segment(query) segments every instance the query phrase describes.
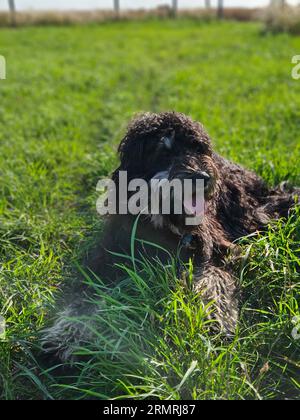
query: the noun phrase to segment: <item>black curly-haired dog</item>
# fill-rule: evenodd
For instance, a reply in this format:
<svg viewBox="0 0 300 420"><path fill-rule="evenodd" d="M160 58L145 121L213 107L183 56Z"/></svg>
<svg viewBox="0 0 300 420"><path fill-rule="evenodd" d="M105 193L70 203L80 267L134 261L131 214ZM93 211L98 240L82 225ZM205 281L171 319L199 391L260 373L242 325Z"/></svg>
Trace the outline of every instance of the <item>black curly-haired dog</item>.
<svg viewBox="0 0 300 420"><path fill-rule="evenodd" d="M205 216L198 226L186 226L183 215L172 214L166 215L141 215L136 236L140 239L157 244L175 255L181 247L180 259L185 263L192 259L194 267L194 290L200 293L204 302L215 301L215 311L214 316L223 331L231 333L235 328L238 316L237 288L235 277L224 261L226 256L236 240L264 228L273 219L288 216L289 211L295 204L300 190L291 188L285 184L273 189L268 188L261 178L255 174L223 158L213 151L210 139L202 125L179 113L167 112L158 114L148 113L140 115L132 121L119 147L120 165L111 178L118 184L119 171L127 171L128 181L138 178L145 179L148 183L158 175L170 179L203 179L205 186ZM71 297L71 301L59 314L53 326L46 330L43 341L45 349L55 353L63 360L69 359L75 347L90 335L90 329L81 322L77 323L71 318L92 313L96 309L87 304L83 296L89 293L78 286ZM125 253L130 254L130 239L135 216L118 214L107 218L101 242L97 250L89 260L89 267L96 273L110 282L114 282L123 274L113 265L119 261L115 254ZM165 262L166 253L160 252L158 248L148 247L141 242L136 252L146 254L149 258L158 257Z"/></svg>

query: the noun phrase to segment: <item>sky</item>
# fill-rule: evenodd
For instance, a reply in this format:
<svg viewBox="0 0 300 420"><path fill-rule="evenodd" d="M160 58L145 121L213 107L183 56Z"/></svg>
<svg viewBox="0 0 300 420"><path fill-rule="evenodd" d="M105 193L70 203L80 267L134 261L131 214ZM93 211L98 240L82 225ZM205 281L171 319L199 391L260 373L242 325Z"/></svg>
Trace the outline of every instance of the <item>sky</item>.
<svg viewBox="0 0 300 420"><path fill-rule="evenodd" d="M113 0L34 0L15 0L16 5L19 10L52 10L57 9L61 10L66 9L80 10L89 9L94 9L98 8L100 9L109 8L113 5ZM165 4L171 4L171 0L120 0L121 7L127 8L143 8L154 7ZM270 0L224 0L225 6L254 7L267 5ZM204 4L204 0L178 0L179 6L184 7L198 7ZM0 0L0 9L2 10L7 9L8 0ZM298 4L300 0L290 0L290 4ZM212 5L216 4L218 0L211 0Z"/></svg>

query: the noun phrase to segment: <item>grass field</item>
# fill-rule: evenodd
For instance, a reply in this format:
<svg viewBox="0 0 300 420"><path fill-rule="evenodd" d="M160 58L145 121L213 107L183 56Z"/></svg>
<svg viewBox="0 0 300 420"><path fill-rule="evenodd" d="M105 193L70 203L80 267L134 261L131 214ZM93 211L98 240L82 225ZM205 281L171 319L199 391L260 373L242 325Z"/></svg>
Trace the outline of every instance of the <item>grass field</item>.
<svg viewBox="0 0 300 420"><path fill-rule="evenodd" d="M239 330L230 343L209 335L205 313L188 286L176 280L171 267L146 267L142 276L131 270L121 288L108 292L102 284L94 280L95 300L107 302L107 310L98 318L97 341L80 350L89 356L80 363L72 377L58 378L52 370L44 371L36 357L39 331L44 327L60 287L77 275L82 250L96 235L100 224L95 209L95 187L100 177L108 175L117 164L116 147L132 114L142 110L157 111L171 109L184 112L204 123L220 153L258 172L271 185L287 179L300 186L300 82L291 78L291 57L300 53L300 38L285 35L263 36L257 23L202 23L190 20L173 21L124 22L85 26L0 29L0 53L7 59L7 80L0 82L0 259L0 313L6 320L6 335L0 343L0 395L2 399L30 398L108 398L124 396L137 398L250 399L300 398L300 341L292 338L293 318L299 316L300 213L295 211L288 222L281 221L270 228L268 233L243 240L245 256L243 265L237 268L244 299Z"/></svg>

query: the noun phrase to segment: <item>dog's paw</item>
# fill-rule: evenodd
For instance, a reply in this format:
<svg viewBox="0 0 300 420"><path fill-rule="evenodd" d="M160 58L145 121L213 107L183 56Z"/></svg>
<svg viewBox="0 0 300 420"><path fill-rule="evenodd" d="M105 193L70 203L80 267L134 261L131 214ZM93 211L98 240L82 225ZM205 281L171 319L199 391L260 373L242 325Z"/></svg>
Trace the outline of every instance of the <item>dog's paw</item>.
<svg viewBox="0 0 300 420"><path fill-rule="evenodd" d="M47 354L52 356L60 361L64 363L74 363L77 359L76 353L81 346L92 339L92 334L90 326L91 322L85 318L79 316L77 312L71 307L70 307L59 313L54 323L51 327L47 328L42 331L41 344L42 351Z"/></svg>

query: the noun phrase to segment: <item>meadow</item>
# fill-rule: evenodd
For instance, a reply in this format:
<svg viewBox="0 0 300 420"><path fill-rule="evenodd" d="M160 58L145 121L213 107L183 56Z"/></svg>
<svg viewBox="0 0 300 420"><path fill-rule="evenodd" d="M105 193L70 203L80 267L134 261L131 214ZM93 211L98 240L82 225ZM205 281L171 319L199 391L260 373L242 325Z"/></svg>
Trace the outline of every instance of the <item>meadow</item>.
<svg viewBox="0 0 300 420"><path fill-rule="evenodd" d="M300 212L295 210L289 219L272 224L267 231L241 241L244 257L237 265L236 271L243 298L240 327L231 341L210 335L206 313L190 286L175 278L173 268L145 263L143 274L127 269L127 279L114 290L107 290L101 280L84 273L81 261L83 250L99 237L101 225L95 206L97 180L110 174L117 163L117 147L129 119L138 111L176 110L190 115L205 125L219 153L256 171L272 186L286 179L300 186L300 82L291 78L291 57L300 53L300 38L284 34L262 34L260 23L204 22L188 19L174 21L118 22L72 26L39 26L0 30L0 52L7 60L7 80L0 80L0 314L6 321L6 332L0 340L0 399L121 398L202 399L300 399L300 342L292 334L295 317L300 316ZM72 371L45 367L39 357L39 333L50 321L54 305L62 285L72 281L78 275L95 287L95 302L106 302L106 310L95 320L97 340L77 352L85 355Z"/></svg>

